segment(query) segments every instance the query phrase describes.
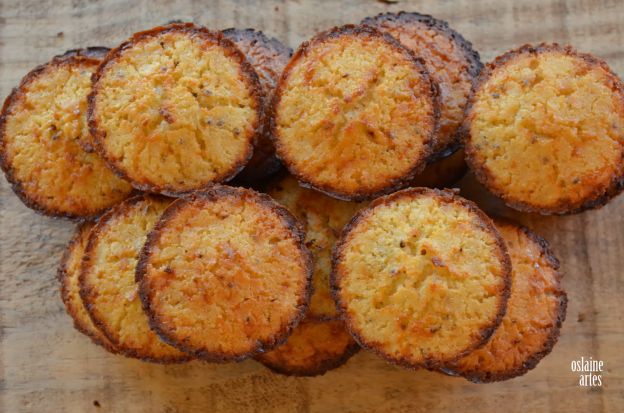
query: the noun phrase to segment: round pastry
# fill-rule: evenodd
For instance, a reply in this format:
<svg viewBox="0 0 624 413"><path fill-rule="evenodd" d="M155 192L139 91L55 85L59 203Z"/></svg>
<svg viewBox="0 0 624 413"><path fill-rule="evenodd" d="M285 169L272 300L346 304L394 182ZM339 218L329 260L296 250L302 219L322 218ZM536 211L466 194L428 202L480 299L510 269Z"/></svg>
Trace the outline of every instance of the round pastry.
<svg viewBox="0 0 624 413"><path fill-rule="evenodd" d="M465 154L464 150L460 148L449 155L428 164L425 169L412 180L410 184L411 187L427 187L443 189L451 186L461 179L465 174L467 170L467 165L465 161Z"/></svg>
<svg viewBox="0 0 624 413"><path fill-rule="evenodd" d="M559 214L572 213L600 206L620 192L624 184L624 87L621 80L599 59L556 44L543 44L536 46L525 45L496 58L482 73L470 102L464 127L466 131L465 143L468 164L480 182L511 207L521 210L546 214Z"/></svg>
<svg viewBox="0 0 624 413"><path fill-rule="evenodd" d="M222 186L216 186L205 192L199 192L175 201L165 212L148 239L142 251L137 273L144 309L150 318L150 325L165 341L198 358L214 362L237 361L271 349L285 341L307 309L311 287L312 263L310 254L304 244L304 234L291 214L268 197L251 190Z"/></svg>
<svg viewBox="0 0 624 413"><path fill-rule="evenodd" d="M422 59L431 77L439 85L440 97L440 115L438 131L432 157L434 161L452 153L458 148L460 141L458 131L463 121L464 111L474 82L482 67L478 52L473 49L471 43L466 40L457 32L449 27L448 23L430 16L417 13L401 12L397 13L386 13L364 19L361 24L372 26L395 37L402 44Z"/></svg>
<svg viewBox="0 0 624 413"><path fill-rule="evenodd" d="M113 344L93 323L83 304L80 294L79 278L82 260L89 236L90 232L94 225L92 222L84 222L77 227L74 235L70 241L61 261L58 271L58 278L61 284L61 297L65 305L66 311L72 318L74 322L74 326L77 330L91 338L93 342L103 347L110 352L116 352Z"/></svg>
<svg viewBox="0 0 624 413"><path fill-rule="evenodd" d="M285 343L271 351L256 357L257 360L275 372L286 375L303 376L314 376L323 374L328 371L339 367L358 351L360 347L346 330L342 321L337 320L329 321L318 321L306 319L298 325Z"/></svg>
<svg viewBox="0 0 624 413"><path fill-rule="evenodd" d="M105 214L91 231L84 255L79 281L81 298L92 320L119 352L127 356L160 363L169 363L187 361L191 357L160 341L156 334L150 330L147 315L143 312L135 278L135 269L139 252L145 241L146 236L171 200L142 194L120 204Z"/></svg>
<svg viewBox="0 0 624 413"><path fill-rule="evenodd" d="M292 176L286 176L268 190L268 194L291 211L304 226L306 235L305 242L313 257L314 267L314 272L312 280L313 292L308 313L306 317L319 320L326 320L333 319L337 316L335 303L331 295L329 285L329 276L331 272L331 251L344 226L363 204L341 201L327 196L317 191L302 188Z"/></svg>
<svg viewBox="0 0 624 413"><path fill-rule="evenodd" d="M389 192L408 183L415 174L421 171L430 155L436 129L438 113L437 91L421 61L395 39L370 27L348 25L321 33L298 49L284 71L274 95L272 133L278 155L290 171L302 183L335 197L346 200L364 200Z"/></svg>
<svg viewBox="0 0 624 413"><path fill-rule="evenodd" d="M98 67L104 48L91 48L83 50L74 50L36 68L24 77L19 86L6 98L0 117L0 165L18 197L29 207L45 215L75 218L93 218L128 196L132 188L128 183L115 175L97 154L88 152L90 137L86 122L87 96L91 89L91 76Z"/></svg>
<svg viewBox="0 0 624 413"><path fill-rule="evenodd" d="M292 54L292 50L274 38L270 38L260 31L252 29L238 29L232 28L222 31L223 35L234 42L242 51L257 73L262 87L263 95L263 107L267 106L281 74ZM270 138L269 118L263 109L263 117L261 123L261 132L259 132L253 155L245 167L236 177L236 181L242 183L252 183L264 180L274 174L280 169L281 165L275 154L274 148Z"/></svg>
<svg viewBox="0 0 624 413"><path fill-rule="evenodd" d="M93 90L89 97L89 127L101 154L118 173L123 175L138 189L172 195L178 195L230 179L240 171L252 155L252 147L259 127L261 108L261 87L256 73L235 44L221 35L190 24L171 24L135 34L132 38L110 52L94 76Z"/></svg>
<svg viewBox="0 0 624 413"><path fill-rule="evenodd" d="M496 220L496 225L505 240L512 261L512 285L506 313L501 324L486 345L449 366L450 371L461 375L474 382L490 382L504 380L519 376L534 368L552 349L558 338L560 329L566 315L567 297L561 285L561 276L559 272L559 263L550 250L546 241L523 227Z"/></svg>
<svg viewBox="0 0 624 413"><path fill-rule="evenodd" d="M367 208L360 211L345 228L334 252L334 266L331 281L338 308L351 333L361 345L374 351L389 361L408 367L423 367L433 369L458 359L486 343L503 318L509 293L511 268L509 258L503 241L490 219L472 203L450 192L423 188L411 188L377 199Z"/></svg>

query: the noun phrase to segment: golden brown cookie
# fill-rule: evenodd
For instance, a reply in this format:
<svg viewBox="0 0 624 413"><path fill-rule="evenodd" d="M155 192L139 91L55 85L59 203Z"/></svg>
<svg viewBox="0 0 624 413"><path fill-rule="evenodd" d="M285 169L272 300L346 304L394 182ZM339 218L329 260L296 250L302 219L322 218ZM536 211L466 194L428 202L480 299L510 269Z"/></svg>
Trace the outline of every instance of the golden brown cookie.
<svg viewBox="0 0 624 413"><path fill-rule="evenodd" d="M236 361L271 349L285 341L307 309L311 287L312 264L310 254L304 244L304 234L292 215L268 197L251 190L224 186L216 186L205 192L199 192L175 201L165 212L145 244L137 270L141 298L151 326L165 341L198 358L214 362Z"/></svg>
<svg viewBox="0 0 624 413"><path fill-rule="evenodd" d="M329 289L329 276L331 272L331 253L337 239L344 226L364 204L337 200L312 189L302 188L292 176L285 176L269 188L268 194L291 211L304 226L306 234L305 242L313 257L314 271L312 282L314 290L311 300L307 318L322 320L334 319L337 315L335 303Z"/></svg>
<svg viewBox="0 0 624 413"><path fill-rule="evenodd" d="M260 127L262 91L257 74L236 45L221 34L190 24L173 24L138 33L109 53L94 76L93 90L89 98L89 126L99 151L114 169L125 177L138 189L165 194L178 195L230 179L242 169L252 155L252 147Z"/></svg>
<svg viewBox="0 0 624 413"><path fill-rule="evenodd" d="M511 266L504 242L490 219L472 203L450 192L421 188L411 188L374 200L368 208L361 210L345 228L334 252L334 265L331 281L338 308L350 331L361 345L374 351L389 361L408 367L436 368L460 358L487 342L504 315L511 281Z"/></svg>
<svg viewBox="0 0 624 413"><path fill-rule="evenodd" d="M272 108L272 134L278 155L292 174L307 185L335 197L346 200L364 200L389 192L406 184L423 168L431 153L439 111L437 91L421 61L395 39L370 27L348 25L321 33L302 45L296 52L284 71L275 93Z"/></svg>
<svg viewBox="0 0 624 413"><path fill-rule="evenodd" d="M512 207L520 210L550 214L572 213L600 206L620 192L624 184L624 87L621 81L604 62L594 57L557 44L542 44L535 46L526 45L498 57L483 70L469 105L464 128L466 132L465 143L468 164L482 184Z"/></svg>
<svg viewBox="0 0 624 413"><path fill-rule="evenodd" d="M162 342L154 332L150 330L147 315L143 312L135 278L135 270L139 253L146 239L146 236L172 199L147 195L140 195L123 202L105 214L91 231L86 248L79 280L81 298L94 323L107 337L118 351L126 356L159 363L170 363L187 361L191 358L186 354Z"/></svg>
<svg viewBox="0 0 624 413"><path fill-rule="evenodd" d="M474 50L471 44L445 22L428 15L411 12L390 13L391 12L364 19L361 24L372 26L393 36L422 59L431 77L439 85L441 110L436 143L433 149L432 161L449 155L457 149L460 141L458 132L462 123L465 109L472 86L482 67L478 52Z"/></svg>
<svg viewBox="0 0 624 413"><path fill-rule="evenodd" d="M270 352L261 355L255 358L270 369L281 374L299 376L314 376L323 374L342 365L359 350L359 346L346 330L343 322L338 320L328 321L318 321L306 319L298 325L285 343Z"/></svg>
<svg viewBox="0 0 624 413"><path fill-rule="evenodd" d="M292 50L275 38L270 38L260 31L252 29L238 29L232 28L222 31L223 35L234 42L242 51L257 73L263 90L263 107L267 107L278 80L282 73L292 54ZM281 165L275 154L275 150L270 137L269 117L264 114L261 123L261 131L258 135L258 139L255 145L253 155L243 170L236 176L235 181L245 184L253 183L267 179L278 171Z"/></svg>
<svg viewBox="0 0 624 413"><path fill-rule="evenodd" d="M116 352L113 344L93 323L88 313L85 308L80 295L79 278L82 260L89 236L90 232L94 225L92 222L85 222L77 226L76 230L66 249L61 261L58 271L58 278L61 284L61 297L65 305L66 311L72 318L74 322L74 326L77 330L91 338L93 342L103 347L107 350L114 353Z"/></svg>
<svg viewBox="0 0 624 413"><path fill-rule="evenodd" d="M86 121L87 96L91 89L91 77L100 63L104 48L91 48L80 50L74 50L57 57L28 73L6 99L0 117L0 164L15 193L29 207L45 215L78 218L92 218L124 199L130 194L132 188L128 183L115 175L101 158L89 149L90 137Z"/></svg>
<svg viewBox="0 0 624 413"><path fill-rule="evenodd" d="M558 261L550 250L546 241L527 229L508 222L496 220L496 225L505 240L512 261L512 285L506 313L501 324L486 345L454 363L448 366L448 370L475 382L490 382L510 379L524 374L535 367L543 357L550 353L558 338L560 329L566 315L567 297L562 285Z"/></svg>

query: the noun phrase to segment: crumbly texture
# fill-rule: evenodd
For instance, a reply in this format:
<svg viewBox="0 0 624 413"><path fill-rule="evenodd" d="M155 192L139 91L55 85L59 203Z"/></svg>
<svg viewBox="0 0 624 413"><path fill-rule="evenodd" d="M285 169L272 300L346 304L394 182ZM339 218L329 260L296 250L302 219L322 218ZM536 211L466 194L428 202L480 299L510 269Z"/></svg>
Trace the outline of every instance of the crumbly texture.
<svg viewBox="0 0 624 413"><path fill-rule="evenodd" d="M146 195L132 198L119 205L104 215L92 230L86 249L79 280L81 297L89 314L96 325L114 345L119 352L127 356L155 362L166 363L186 361L189 356L162 342L149 326L148 317L143 311L135 277L135 270L139 254L147 235L171 200Z"/></svg>
<svg viewBox="0 0 624 413"><path fill-rule="evenodd" d="M282 343L305 313L309 301L312 266L310 254L304 245L304 235L291 214L268 197L250 190L223 186L217 186L206 192L195 194L177 201L167 210L150 236L143 250L137 272L144 309L149 315L152 328L168 342L201 359L218 362L239 360L270 349Z"/></svg>
<svg viewBox="0 0 624 413"><path fill-rule="evenodd" d="M177 195L230 179L239 172L252 154L252 147L259 125L261 109L261 87L256 73L240 51L232 42L221 35L190 24L175 24L135 34L131 39L109 53L94 77L93 91L89 98L89 124L99 150L114 168L129 179L138 189L167 194Z"/></svg>
<svg viewBox="0 0 624 413"><path fill-rule="evenodd" d="M465 174L467 170L467 165L465 161L465 154L463 149L458 149L456 152L428 164L427 167L410 182L409 186L414 187L447 188L451 186L461 179Z"/></svg>
<svg viewBox="0 0 624 413"><path fill-rule="evenodd" d="M276 39L267 37L263 32L252 29L232 29L223 30L223 35L234 42L239 47L258 74L263 93L263 106L265 107L269 104L270 98L282 73L292 54L292 50ZM278 171L281 165L275 154L273 144L270 138L269 116L263 116L261 123L261 131L256 142L253 155L245 167L236 177L236 182L247 183L252 183L264 180Z"/></svg>
<svg viewBox="0 0 624 413"><path fill-rule="evenodd" d="M390 34L396 38L416 55L423 59L425 65L432 78L439 86L441 111L436 142L433 151L434 157L444 156L455 149L460 141L458 131L463 121L464 113L473 83L482 67L478 53L473 49L471 43L466 40L458 33L449 27L448 23L428 15L413 13L399 12L401 13L387 13L364 19L361 24L369 25Z"/></svg>
<svg viewBox="0 0 624 413"><path fill-rule="evenodd" d="M316 376L341 366L359 349L358 345L346 330L342 321L315 321L306 319L299 324L285 343L277 348L255 358L272 370L280 374L300 376Z"/></svg>
<svg viewBox="0 0 624 413"><path fill-rule="evenodd" d="M335 303L330 293L329 278L331 271L331 251L344 226L363 205L362 203L347 202L334 199L314 190L302 188L292 176L287 176L272 186L268 192L274 199L289 209L303 225L306 233L305 243L313 256L314 267L313 282L313 293L307 318L318 319L334 319L337 315Z"/></svg>
<svg viewBox="0 0 624 413"><path fill-rule="evenodd" d="M489 382L509 379L524 374L537 365L539 361L551 351L558 338L560 329L566 313L567 297L561 285L561 276L558 270L559 264L548 248L547 242L526 229L510 223L497 221L496 225L505 240L512 262L512 282L511 293L506 312L501 324L487 344L450 366L451 370L475 382Z"/></svg>
<svg viewBox="0 0 624 413"><path fill-rule="evenodd" d="M320 34L299 48L286 68L276 91L273 103L273 136L278 154L292 174L306 184L336 197L348 200L364 200L392 190L403 185L423 168L431 150L438 114L437 93L420 61L392 37L367 26L344 26Z"/></svg>
<svg viewBox="0 0 624 413"><path fill-rule="evenodd" d="M126 198L131 191L131 186L112 172L98 155L84 150L80 144L90 136L86 120L87 96L91 89L91 77L100 62L97 58L84 56L73 51L67 55L55 58L50 62L35 69L26 75L5 101L0 118L0 164L14 191L26 205L46 215L73 217L95 217L108 208Z"/></svg>
<svg viewBox="0 0 624 413"><path fill-rule="evenodd" d="M58 271L58 277L61 284L61 296L67 312L72 318L74 322L74 326L77 330L91 338L93 342L103 347L112 353L116 352L113 344L94 324L85 308L80 295L79 277L80 273L82 260L89 236L90 232L94 225L92 222L86 222L81 224L77 227L74 235L70 241L61 261Z"/></svg>
<svg viewBox="0 0 624 413"><path fill-rule="evenodd" d="M514 208L548 214L570 213L601 205L621 190L624 183L624 95L622 82L603 62L591 56L579 53L568 47L543 44L535 47L527 45L499 57L482 73L466 119L466 149L469 165L475 172L478 179L490 190Z"/></svg>
<svg viewBox="0 0 624 413"><path fill-rule="evenodd" d="M375 351L388 360L409 367L435 368L464 356L485 343L500 322L504 313L509 292L511 267L504 244L490 219L473 204L449 192L420 188L403 190L377 200L357 215L345 229L334 253L334 270L331 280L338 306L351 332L360 344Z"/></svg>

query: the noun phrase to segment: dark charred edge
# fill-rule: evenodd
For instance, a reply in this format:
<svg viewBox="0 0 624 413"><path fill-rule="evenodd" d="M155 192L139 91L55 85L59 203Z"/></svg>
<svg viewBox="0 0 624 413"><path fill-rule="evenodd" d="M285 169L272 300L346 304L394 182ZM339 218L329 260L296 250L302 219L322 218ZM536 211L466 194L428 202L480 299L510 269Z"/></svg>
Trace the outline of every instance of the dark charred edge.
<svg viewBox="0 0 624 413"><path fill-rule="evenodd" d="M301 44L284 70L276 88L268 111L271 122L271 138L276 149L276 154L289 171L300 183L304 187L311 188L335 198L347 201L366 201L395 191L408 185L414 177L424 169L431 154L436 138L436 133L440 116L439 89L437 85L431 78L422 59L415 56L413 52L402 45L392 36L369 26L345 25L318 34L310 40ZM333 188L327 185L316 185L301 173L286 159L287 155L280 145L276 122L277 108L281 99L282 91L289 77L293 67L316 46L330 40L336 39L343 36L363 36L380 39L385 42L393 49L402 54L414 65L416 70L430 87L430 98L433 112L431 121L433 126L428 138L423 144L423 152L419 158L415 159L411 170L401 177L390 179L387 185L379 188L373 188L347 193Z"/></svg>
<svg viewBox="0 0 624 413"><path fill-rule="evenodd" d="M224 36L236 43L238 40L251 39L258 41L264 46L275 51L277 53L281 55L287 55L288 57L292 56L293 50L275 37L270 37L263 33L262 31L251 28L243 29L229 28L221 31Z"/></svg>
<svg viewBox="0 0 624 413"><path fill-rule="evenodd" d="M344 228L339 240L334 247L332 259L332 272L330 276L331 292L337 304L338 311L348 330L359 344L389 362L406 368L413 369L423 368L431 370L437 370L448 364L456 361L473 351L484 346L501 323L506 309L511 290L511 261L504 241L491 219L473 202L458 196L454 191L425 188L408 188L374 200L369 206L359 211ZM340 292L340 282L342 278L339 267L342 260L342 253L345 246L349 241L352 231L378 207L388 205L403 198L415 198L428 196L437 198L441 203L456 205L466 209L475 215L482 226L482 229L494 237L498 250L497 254L504 272L504 285L500 292L500 298L497 313L489 323L480 330L479 337L472 344L452 357L444 360L429 356L419 362L403 357L398 358L385 353L381 345L377 342L366 340L360 333L349 316L348 310Z"/></svg>
<svg viewBox="0 0 624 413"><path fill-rule="evenodd" d="M282 167L281 163L275 155L275 151L270 135L270 122L266 109L270 102L273 91L263 88L263 117L261 121L261 132L258 137L253 155L245 167L232 181L232 185L251 186L261 184L279 172ZM220 31L223 35L233 41L238 46L239 42L248 41L252 43L251 48L260 51L265 49L278 55L286 62L282 65L275 59L273 64L277 66L285 66L292 55L293 50L274 37L269 37L262 32L252 28L242 29L231 28ZM261 66L248 57L248 60L254 68ZM277 83L279 75L273 81Z"/></svg>
<svg viewBox="0 0 624 413"><path fill-rule="evenodd" d="M255 357L256 361L262 364L273 372L279 374L287 376L306 377L311 377L323 375L329 371L339 368L343 365L362 348L353 339L339 356L321 361L321 362L309 367L302 367L292 366L285 364L272 362L262 356ZM312 321L321 323L324 321L316 320ZM309 322L310 318L306 318L306 322Z"/></svg>
<svg viewBox="0 0 624 413"><path fill-rule="evenodd" d="M86 214L81 214L61 211L41 204L37 202L28 195L21 182L14 176L11 161L7 156L6 149L6 126L7 120L12 114L13 105L24 95L23 89L48 69L70 64L86 62L93 64L99 64L100 60L94 58L81 55L75 55L76 51L71 51L73 54L66 54L54 57L51 61L38 66L32 70L22 78L18 86L14 88L4 102L0 115L0 168L4 173L7 180L16 196L20 199L25 206L42 215L54 218L66 218L79 221L82 220L91 220L95 219L110 207L110 205Z"/></svg>
<svg viewBox="0 0 624 413"><path fill-rule="evenodd" d="M83 236L88 236L88 232L93 224L93 222L86 221L77 225L74 234L70 240L62 256L57 272L57 277L60 284L60 294L67 313L73 319L73 325L75 329L89 338L93 343L102 347L107 351L116 355L117 351L111 342L102 340L102 337L93 332L78 315L70 303L68 283L70 277L68 269L68 264L71 257L75 252Z"/></svg>
<svg viewBox="0 0 624 413"><path fill-rule="evenodd" d="M464 149L460 146L457 150L433 162L428 163L426 169L421 173L426 173L428 167L433 167L439 162L443 162L447 160L453 156L457 156L461 155L462 166L454 173L452 177L443 180L441 179L433 185L427 185L430 187L440 189L448 188L457 183L467 174L468 168L464 158L464 153L458 153ZM410 185L411 186L418 180L420 176L416 175ZM424 185L413 185L415 187L422 186Z"/></svg>
<svg viewBox="0 0 624 413"><path fill-rule="evenodd" d="M495 225L505 225L510 226L521 232L528 238L538 246L541 251L541 256L545 258L555 273L557 295L559 300L557 313L554 325L540 350L533 353L518 367L510 370L494 372L483 371L476 369L474 370L462 371L455 365L451 365L447 366L443 369L446 374L461 376L474 383L488 383L507 380L524 375L531 370L536 367L539 362L552 351L559 338L562 325L566 317L568 297L562 285L563 274L560 271L560 263L550 248L549 244L545 239L528 229L528 228L506 218L494 218Z"/></svg>
<svg viewBox="0 0 624 413"><path fill-rule="evenodd" d="M63 54L56 57L63 57L78 56L102 60L111 49L106 47L100 46L94 46L92 47L88 47L81 49L71 49L67 51Z"/></svg>
<svg viewBox="0 0 624 413"><path fill-rule="evenodd" d="M474 49L472 43L466 39L458 32L450 27L449 23L445 21L426 14L422 14L415 12L409 12L401 11L397 13L388 12L386 13L381 13L373 17L368 17L362 20L361 24L367 25L381 29L380 24L387 21L394 21L403 23L403 29L407 28L409 24L414 22L421 23L441 34L454 42L463 53L465 58L468 63L468 70L472 83L471 87L474 87L479 74L483 68L483 64L480 58L478 51ZM461 137L461 125L455 133L453 140L450 144L430 156L429 162L434 162L440 159L451 155L458 150L462 146Z"/></svg>
<svg viewBox="0 0 624 413"><path fill-rule="evenodd" d="M535 56L547 52L555 52L579 59L592 66L598 66L606 73L608 80L608 85L615 94L619 95L621 104L624 105L624 85L621 80L609 67L606 62L590 54L579 52L571 46L567 46L556 43L542 43L535 45L527 44L511 50L495 58L495 60L487 64L480 74L474 85L468 100L462 127L462 139L466 153L466 161L480 183L486 187L491 193L503 201L507 206L520 211L545 215L569 215L600 208L624 190L624 167L620 167L619 174L613 173L610 184L603 190L596 190L580 202L572 203L563 200L550 207L539 207L522 200L506 195L504 190L495 187L491 178L492 173L488 171L479 158L478 152L471 144L470 122L474 115L474 100L476 95L495 72L518 57L526 54ZM624 165L624 148L622 152L620 165Z"/></svg>
<svg viewBox="0 0 624 413"><path fill-rule="evenodd" d="M294 329L304 317L309 305L312 289L313 262L311 253L305 246L305 234L301 225L287 209L278 204L267 195L249 189L239 188L222 185L215 185L208 190L190 194L176 200L168 206L148 236L143 248L140 252L135 274L135 279L139 286L139 293L144 311L148 315L150 327L164 342L198 359L216 363L237 362L273 349L286 341ZM147 283L147 266L154 244L158 241L163 230L180 211L190 205L214 201L226 197L237 199L246 199L265 207L268 213L276 214L283 223L285 228L299 247L306 273L306 280L300 293L296 311L289 322L283 326L273 337L265 341L257 340L255 345L246 352L239 354L209 351L205 348L197 348L178 338L164 327L164 323L152 308L149 287Z"/></svg>
<svg viewBox="0 0 624 413"><path fill-rule="evenodd" d="M93 258L93 253L99 242L100 236L116 218L127 214L138 204L145 201L150 198L165 199L164 197L144 194L136 196L126 200L107 211L99 220L90 232L89 237L82 261L81 270L79 278L80 295L86 310L94 324L115 347L117 353L129 358L134 358L144 361L163 364L182 363L193 359L189 356L174 356L156 357L145 355L141 351L123 346L111 331L107 323L99 318L95 311L95 305L91 302L90 297L93 291L86 281L86 275Z"/></svg>
<svg viewBox="0 0 624 413"><path fill-rule="evenodd" d="M148 30L136 33L130 38L117 47L110 50L92 77L92 90L87 99L88 106L87 113L87 120L90 133L94 141L96 150L111 169L120 177L131 183L133 187L141 191L176 197L187 195L199 190L207 190L217 182L226 182L232 179L242 170L253 155L253 144L261 130L261 120L265 114L262 104L262 88L257 74L244 55L234 43L219 32L215 32L191 23L174 23L164 26L158 26ZM161 186L132 179L116 161L108 156L104 143L106 132L100 129L96 117L96 98L101 86L98 82L108 69L115 64L117 60L123 52L134 47L144 40L162 35L171 32L180 32L190 36L201 37L204 41L213 42L223 49L228 57L232 58L238 63L240 76L247 85L252 99L255 103L256 118L253 126L251 135L248 140L247 151L229 170L224 172L219 176L197 188L181 190L169 185Z"/></svg>

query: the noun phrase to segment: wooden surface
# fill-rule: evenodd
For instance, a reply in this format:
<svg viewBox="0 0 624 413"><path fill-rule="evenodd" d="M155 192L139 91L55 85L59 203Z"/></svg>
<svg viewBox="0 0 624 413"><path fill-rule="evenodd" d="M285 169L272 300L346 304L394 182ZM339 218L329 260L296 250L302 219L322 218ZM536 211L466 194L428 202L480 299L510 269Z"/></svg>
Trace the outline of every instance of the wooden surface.
<svg viewBox="0 0 624 413"><path fill-rule="evenodd" d="M252 361L228 365L213 365L194 362L184 366L152 365L107 354L73 329L69 318L64 312L54 274L58 260L73 228L72 222L41 217L23 206L0 177L0 412L32 411L37 412L180 412L198 410L210 412L321 412L500 411L560 411L573 412L624 411L624 330L622 297L624 292L624 195L602 209L568 217L544 217L514 213L492 201L469 177L462 182L463 195L478 200L487 211L515 217L550 240L561 261L570 302L559 345L536 369L520 379L489 385L478 385L432 373L407 371L387 364L363 351L341 368L318 378L302 379L278 377ZM92 45L113 46L134 32L174 19L191 20L217 30L233 26L258 28L294 47L317 31L353 21L387 10L408 10L429 13L446 20L475 44L486 62L505 50L527 42L556 41L572 44L607 60L616 73L624 76L624 2L620 0L533 0L402 1L391 5L378 1L182 1L75 0L64 1L0 0L0 94L4 97L29 69L68 49ZM579 388L577 375L570 370L570 362L583 356L604 360L603 388Z"/></svg>

